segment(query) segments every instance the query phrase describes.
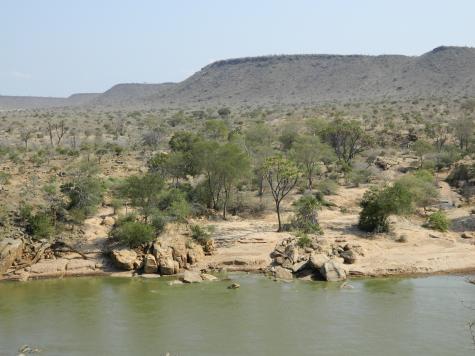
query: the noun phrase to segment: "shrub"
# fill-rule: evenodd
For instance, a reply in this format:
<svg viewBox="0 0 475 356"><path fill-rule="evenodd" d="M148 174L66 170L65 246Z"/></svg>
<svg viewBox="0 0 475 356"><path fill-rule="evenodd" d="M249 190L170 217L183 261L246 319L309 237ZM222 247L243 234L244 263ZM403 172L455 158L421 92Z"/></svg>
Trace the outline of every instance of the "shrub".
<svg viewBox="0 0 475 356"><path fill-rule="evenodd" d="M150 242L154 240L156 235L153 226L143 223L135 221L130 221L126 220L121 222L113 229L111 233L113 238L119 241L128 245L129 247L134 248L146 243Z"/></svg>
<svg viewBox="0 0 475 356"><path fill-rule="evenodd" d="M310 247L312 243L312 239L308 237L308 235L304 233L299 236L298 235L297 245L302 248Z"/></svg>
<svg viewBox="0 0 475 356"><path fill-rule="evenodd" d="M190 226L191 235L192 239L198 243L204 247L211 238L211 235L213 227L209 226L205 228L204 228L199 225L195 224Z"/></svg>
<svg viewBox="0 0 475 356"><path fill-rule="evenodd" d="M305 233L321 233L321 229L318 223L318 214L317 212L320 208L320 203L316 197L312 195L304 195L298 200L293 204L296 208L296 212L295 217L291 224L293 228L297 229Z"/></svg>
<svg viewBox="0 0 475 356"><path fill-rule="evenodd" d="M427 224L426 224L429 228L443 232L447 231L450 225L450 221L444 212L440 211L434 213L429 216Z"/></svg>
<svg viewBox="0 0 475 356"><path fill-rule="evenodd" d="M40 212L34 215L30 215L27 221L27 227L26 229L29 234L36 238L42 239L43 238L49 238L54 231L54 228L51 217L46 213Z"/></svg>
<svg viewBox="0 0 475 356"><path fill-rule="evenodd" d="M405 214L412 211L412 197L411 193L407 187L399 183L396 183L392 186L379 189L371 189L364 194L362 201L360 205L362 208L359 219L358 227L364 231L373 232L389 232L389 224L388 219L391 214Z"/></svg>
<svg viewBox="0 0 475 356"><path fill-rule="evenodd" d="M328 179L320 181L315 188L324 195L331 195L336 194L336 193L338 189L338 185L335 181Z"/></svg>

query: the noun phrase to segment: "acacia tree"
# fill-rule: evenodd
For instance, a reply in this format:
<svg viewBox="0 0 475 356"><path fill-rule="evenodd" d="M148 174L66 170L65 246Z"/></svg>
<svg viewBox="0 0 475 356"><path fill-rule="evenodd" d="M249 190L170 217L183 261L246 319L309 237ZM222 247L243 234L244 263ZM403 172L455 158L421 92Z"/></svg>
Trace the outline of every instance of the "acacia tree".
<svg viewBox="0 0 475 356"><path fill-rule="evenodd" d="M296 165L291 161L281 156L274 156L267 159L266 160L264 165L265 175L267 181L270 187L275 204L276 211L278 219L278 232L282 232L282 226L280 210L281 202L297 184L299 176L299 171Z"/></svg>
<svg viewBox="0 0 475 356"><path fill-rule="evenodd" d="M433 147L429 142L422 140L418 140L412 145L412 149L417 156L419 157L420 163L420 167L424 166L423 165L423 161L425 156L433 151Z"/></svg>
<svg viewBox="0 0 475 356"><path fill-rule="evenodd" d="M455 135L457 138L459 145L460 150L467 150L471 139L473 135L474 131L474 125L473 120L467 117L464 117L457 120L454 125Z"/></svg>
<svg viewBox="0 0 475 356"><path fill-rule="evenodd" d="M217 154L217 162L218 178L221 183L224 192L223 199L223 219L226 219L227 208L231 192L238 182L248 174L250 166L249 160L245 152L238 146L229 142L219 148Z"/></svg>
<svg viewBox="0 0 475 356"><path fill-rule="evenodd" d="M307 181L307 188L311 191L313 184L313 178L317 171L320 163L323 160L331 160L332 154L331 149L328 145L321 143L317 136L301 136L295 143L293 147L292 154L294 159L305 174Z"/></svg>
<svg viewBox="0 0 475 356"><path fill-rule="evenodd" d="M334 123L327 126L321 133L322 138L332 146L339 160L349 164L355 156L363 151L370 146L370 139L361 126L357 121L349 121L339 118L334 121Z"/></svg>

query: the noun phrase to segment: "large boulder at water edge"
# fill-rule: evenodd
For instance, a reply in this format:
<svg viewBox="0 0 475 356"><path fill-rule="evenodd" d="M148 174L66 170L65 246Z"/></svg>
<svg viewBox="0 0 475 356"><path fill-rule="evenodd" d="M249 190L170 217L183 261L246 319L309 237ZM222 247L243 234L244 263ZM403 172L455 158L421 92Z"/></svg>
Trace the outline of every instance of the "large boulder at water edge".
<svg viewBox="0 0 475 356"><path fill-rule="evenodd" d="M325 280L328 281L339 281L346 280L347 276L346 272L342 265L337 261L333 259L324 263L322 267L320 269L320 273Z"/></svg>
<svg viewBox="0 0 475 356"><path fill-rule="evenodd" d="M23 250L23 241L20 239L5 238L5 239L0 240L0 275L6 272L11 266L15 260L17 258L21 257Z"/></svg>
<svg viewBox="0 0 475 356"><path fill-rule="evenodd" d="M137 254L135 251L127 249L117 249L112 251L111 256L114 263L117 267L123 270L131 270L135 269L138 263L139 263Z"/></svg>

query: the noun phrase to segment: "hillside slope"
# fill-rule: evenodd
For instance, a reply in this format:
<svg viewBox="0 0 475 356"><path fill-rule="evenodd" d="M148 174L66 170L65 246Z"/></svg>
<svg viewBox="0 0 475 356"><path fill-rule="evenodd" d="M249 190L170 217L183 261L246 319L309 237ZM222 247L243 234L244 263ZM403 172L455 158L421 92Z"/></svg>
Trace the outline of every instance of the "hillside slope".
<svg viewBox="0 0 475 356"><path fill-rule="evenodd" d="M83 106L102 108L151 108L174 107L198 107L222 105L234 106L241 105L309 105L332 101L345 102L355 101L394 100L413 98L448 97L475 97L475 48L461 47L439 47L420 56L385 55L377 56L351 55L284 55L242 58L217 61L205 67L180 83L146 84L118 84L102 94L87 94L79 97L74 95L67 99L55 98L0 97L0 109L64 106Z"/></svg>

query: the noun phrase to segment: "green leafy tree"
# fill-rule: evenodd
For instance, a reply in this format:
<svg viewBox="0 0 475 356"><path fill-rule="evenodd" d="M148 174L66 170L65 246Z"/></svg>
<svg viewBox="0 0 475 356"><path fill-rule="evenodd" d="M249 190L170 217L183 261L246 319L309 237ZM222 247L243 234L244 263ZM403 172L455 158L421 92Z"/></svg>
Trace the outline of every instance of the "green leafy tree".
<svg viewBox="0 0 475 356"><path fill-rule="evenodd" d="M423 165L425 156L430 153L434 151L433 147L429 142L422 140L418 140L412 145L412 149L414 153L418 156L420 163L420 167L424 166Z"/></svg>
<svg viewBox="0 0 475 356"><path fill-rule="evenodd" d="M328 162L332 160L333 153L328 145L321 143L317 136L302 136L294 143L292 151L292 156L306 176L307 182L307 187L310 191L313 186L313 180L321 161L326 161Z"/></svg>
<svg viewBox="0 0 475 356"><path fill-rule="evenodd" d="M333 123L328 125L325 129L321 131L321 136L325 142L326 142L334 149L335 153L339 160L347 163L351 162L356 155L362 152L370 146L371 140L357 121L350 121L337 118Z"/></svg>
<svg viewBox="0 0 475 356"><path fill-rule="evenodd" d="M278 219L278 232L282 232L281 211L281 202L290 192L294 188L298 181L300 173L296 165L291 161L281 156L274 156L269 158L265 162L264 167L266 179L269 185L275 204L276 211Z"/></svg>

